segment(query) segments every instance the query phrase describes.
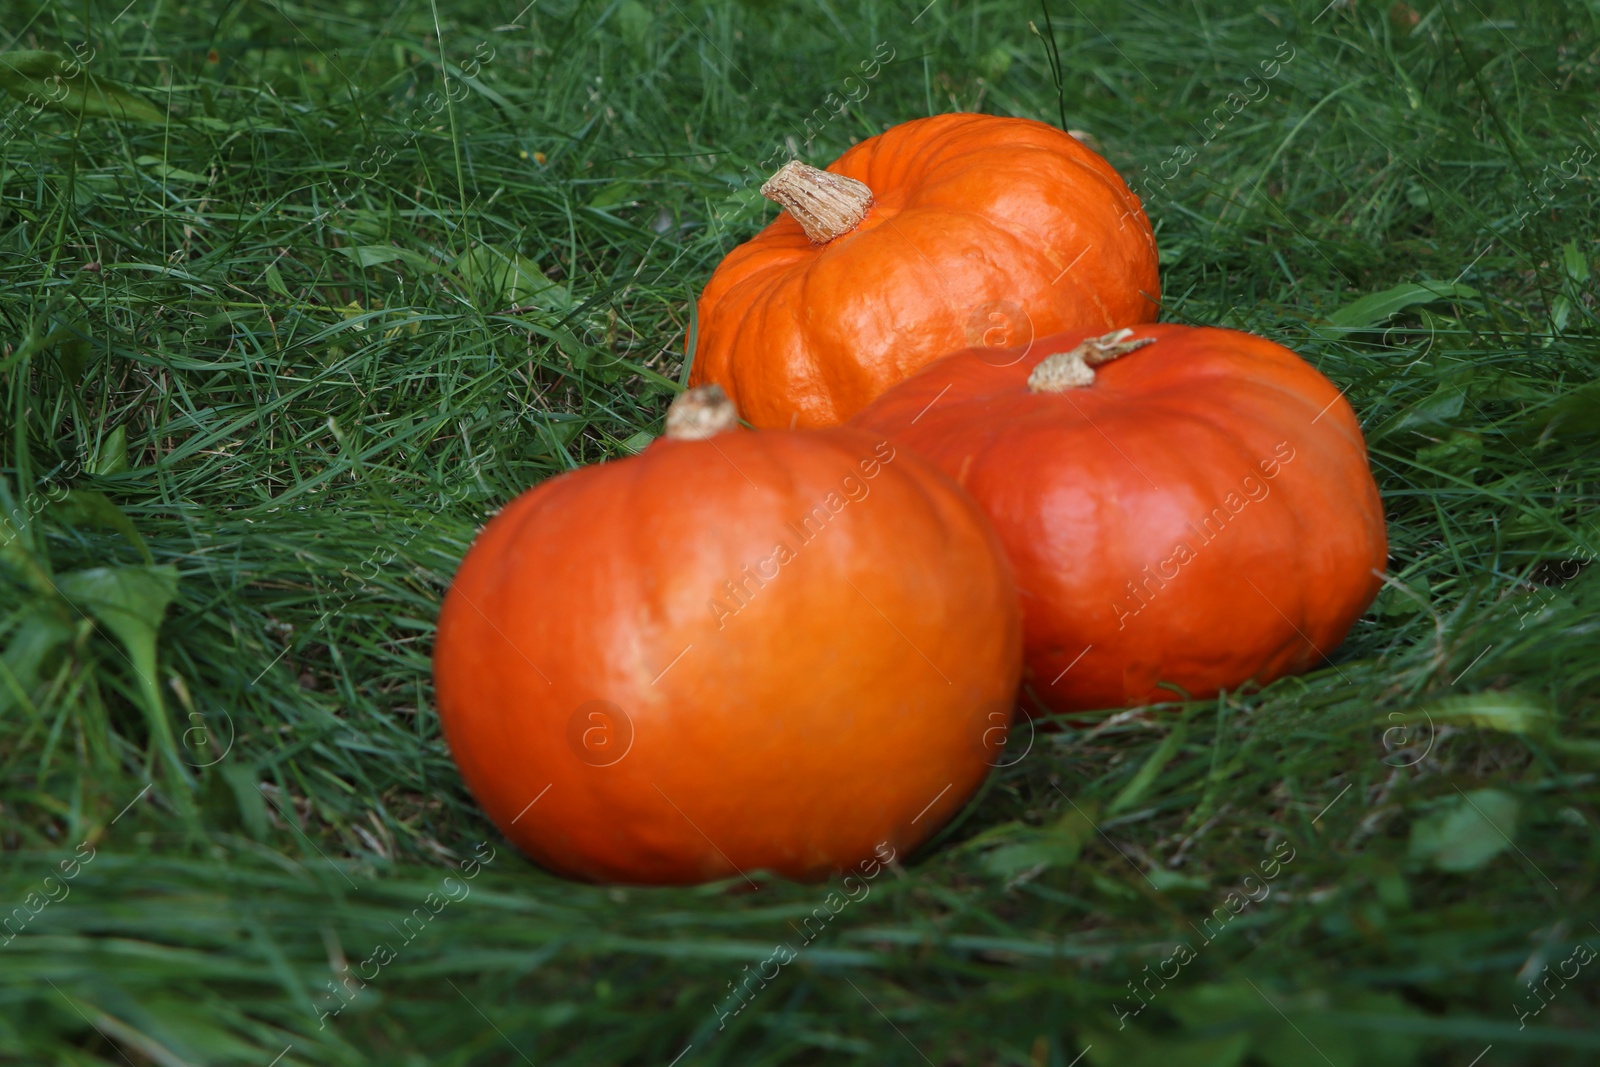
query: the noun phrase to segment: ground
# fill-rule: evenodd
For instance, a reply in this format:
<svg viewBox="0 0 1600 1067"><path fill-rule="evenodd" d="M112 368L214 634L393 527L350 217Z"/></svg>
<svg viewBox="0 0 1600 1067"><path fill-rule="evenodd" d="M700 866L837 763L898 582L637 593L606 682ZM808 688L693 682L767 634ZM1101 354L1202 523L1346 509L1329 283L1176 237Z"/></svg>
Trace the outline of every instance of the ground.
<svg viewBox="0 0 1600 1067"><path fill-rule="evenodd" d="M1594 1063L1597 1054L1600 707L1600 386L1594 291L1600 8L1575 2L1217 3L577 0L344 3L88 1L2 5L0 179L0 565L0 1062L26 1064L553 1064L1480 1065ZM1390 581L1327 666L1265 688L1043 730L917 858L882 873L767 983L746 981L831 890L780 883L651 890L580 886L543 874L505 845L466 794L438 733L427 658L439 599L477 527L506 500L549 475L642 448L680 385L694 298L720 257L775 214L755 190L766 169L794 154L818 165L895 122L954 109L1031 116L1079 130L1144 196L1161 247L1164 320L1251 328L1295 349L1346 391L1365 428L1390 527Z"/></svg>

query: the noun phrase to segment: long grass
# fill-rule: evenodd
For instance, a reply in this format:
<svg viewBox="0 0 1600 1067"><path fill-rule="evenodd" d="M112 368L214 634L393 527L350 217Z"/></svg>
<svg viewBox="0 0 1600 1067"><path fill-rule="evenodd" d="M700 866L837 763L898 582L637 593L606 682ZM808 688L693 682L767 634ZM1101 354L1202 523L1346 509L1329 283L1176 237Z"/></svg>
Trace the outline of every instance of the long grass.
<svg viewBox="0 0 1600 1067"><path fill-rule="evenodd" d="M1600 11L1574 2L1221 5L997 1L563 0L305 4L284 0L0 5L0 47L81 57L79 111L1 100L0 107L0 804L0 1062L24 1064L487 1064L1396 1065L1589 1064L1600 1054L1600 972L1580 948L1600 949L1600 727L1600 386L1595 301ZM897 121L951 109L1025 115L1081 129L1146 199L1163 252L1164 319L1252 328L1298 350L1345 390L1366 428L1391 527L1390 582L1326 668L1261 690L1078 721L1035 736L935 843L835 913L823 885L624 890L554 880L513 853L467 797L438 733L427 659L438 600L474 532L499 505L546 476L642 448L680 385L695 296L722 255L773 215L754 186L791 153L818 164ZM775 977L762 965L781 943L797 952ZM1411 282L1387 310L1355 302ZM850 76L867 97L834 116Z"/></svg>

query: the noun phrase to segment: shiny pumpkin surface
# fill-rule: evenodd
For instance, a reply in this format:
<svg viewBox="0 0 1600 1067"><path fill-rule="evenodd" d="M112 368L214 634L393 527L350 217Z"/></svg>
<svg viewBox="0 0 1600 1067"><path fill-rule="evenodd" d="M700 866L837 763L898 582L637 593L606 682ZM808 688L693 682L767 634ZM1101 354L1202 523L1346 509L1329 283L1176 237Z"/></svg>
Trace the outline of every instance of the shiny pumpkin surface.
<svg viewBox="0 0 1600 1067"><path fill-rule="evenodd" d="M962 351L934 363L859 414L854 423L929 457L968 489L994 520L1017 576L1025 620L1025 687L1040 708L1060 712L1177 699L1169 684L1196 698L1309 669L1331 654L1376 594L1386 559L1386 527L1358 421L1336 387L1294 353L1265 339L1236 331L1162 324L1134 328L1133 337L1157 341L1096 368L1094 384L1053 393L1029 391L1028 374L1048 356L1073 348L1080 334L1046 339L1028 348Z"/></svg>
<svg viewBox="0 0 1600 1067"><path fill-rule="evenodd" d="M969 345L1006 345L1070 329L1097 331L1154 320L1159 292L1155 243L1138 199L1104 159L1061 130L1034 120L950 113L909 122L853 146L827 169L868 184L876 199L858 228L825 244L814 244L787 211L721 262L698 302L698 337L691 381L720 383L754 426L778 427L835 425L934 358Z"/></svg>
<svg viewBox="0 0 1600 1067"><path fill-rule="evenodd" d="M818 878L872 856L907 853L954 814L983 780L1013 706L1021 658L1020 614L1002 548L971 498L925 461L861 431L838 428L814 432L726 432L701 441L657 440L642 455L568 473L520 495L487 525L466 555L441 610L434 665L440 711L448 744L470 788L496 825L535 860L553 871L588 880L654 884L696 883L764 869L795 878Z"/></svg>

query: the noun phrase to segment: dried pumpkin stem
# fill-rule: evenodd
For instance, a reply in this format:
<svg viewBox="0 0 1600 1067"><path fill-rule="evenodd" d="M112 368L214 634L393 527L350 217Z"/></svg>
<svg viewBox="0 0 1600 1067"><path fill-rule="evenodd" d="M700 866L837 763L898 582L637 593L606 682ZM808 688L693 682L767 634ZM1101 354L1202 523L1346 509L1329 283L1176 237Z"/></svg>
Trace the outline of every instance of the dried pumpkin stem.
<svg viewBox="0 0 1600 1067"><path fill-rule="evenodd" d="M1092 385L1095 379L1094 366L1110 361L1144 346L1155 342L1156 338L1144 338L1129 340L1134 331L1128 327L1099 337L1086 339L1070 351L1049 356L1035 367L1028 378L1028 387L1031 392L1060 392L1067 389Z"/></svg>
<svg viewBox="0 0 1600 1067"><path fill-rule="evenodd" d="M677 397L669 407L666 418L665 435L668 439L689 441L706 439L738 427L738 411L720 385L714 383L688 389Z"/></svg>
<svg viewBox="0 0 1600 1067"><path fill-rule="evenodd" d="M784 207L800 224L813 243L825 244L852 231L865 217L873 202L873 191L861 181L813 167L792 159L776 172L760 189L762 195Z"/></svg>

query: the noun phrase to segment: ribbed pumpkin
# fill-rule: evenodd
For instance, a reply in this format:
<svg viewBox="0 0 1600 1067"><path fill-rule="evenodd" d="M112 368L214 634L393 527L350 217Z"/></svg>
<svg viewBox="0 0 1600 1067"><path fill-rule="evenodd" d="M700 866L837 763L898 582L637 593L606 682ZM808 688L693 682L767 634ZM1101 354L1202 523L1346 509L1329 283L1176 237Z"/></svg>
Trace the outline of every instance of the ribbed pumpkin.
<svg viewBox="0 0 1600 1067"><path fill-rule="evenodd" d="M698 333L691 382L719 382L754 426L777 427L835 425L932 359L968 345L1005 346L1071 329L1102 331L1154 320L1159 294L1155 241L1138 199L1107 162L1066 132L1035 120L950 113L905 123L855 145L824 171L792 161L761 190L787 209L753 239L733 250L719 265L698 303Z"/></svg>
<svg viewBox="0 0 1600 1067"><path fill-rule="evenodd" d="M862 411L852 423L929 457L971 492L995 522L1017 576L1025 620L1025 687L1039 709L1069 711L1177 699L1173 686L1195 698L1309 669L1334 650L1376 594L1386 559L1386 527L1358 421L1336 387L1294 353L1266 339L1233 330L1150 324L1093 339L1071 334L1039 341L1031 350L970 350L937 361Z"/></svg>
<svg viewBox="0 0 1600 1067"><path fill-rule="evenodd" d="M544 867L588 881L683 885L765 870L802 880L911 850L957 811L982 781L1013 708L1021 658L1021 612L993 527L967 495L927 462L857 429L755 432L739 429L721 389L708 386L675 401L665 435L637 456L570 472L524 493L490 522L467 553L442 606L433 662L445 738L472 792L501 831Z"/></svg>

